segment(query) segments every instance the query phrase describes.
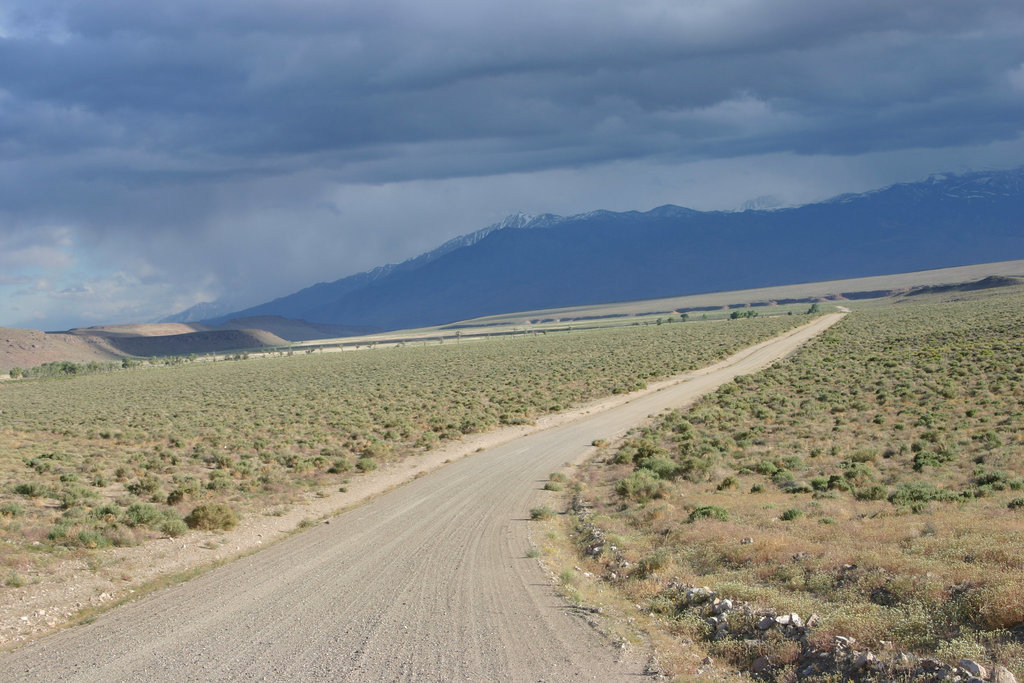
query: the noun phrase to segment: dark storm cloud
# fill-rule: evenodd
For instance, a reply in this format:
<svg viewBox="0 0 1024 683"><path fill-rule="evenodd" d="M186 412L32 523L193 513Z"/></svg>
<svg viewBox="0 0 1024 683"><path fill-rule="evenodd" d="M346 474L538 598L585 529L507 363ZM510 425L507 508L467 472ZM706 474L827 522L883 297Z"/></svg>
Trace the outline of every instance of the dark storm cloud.
<svg viewBox="0 0 1024 683"><path fill-rule="evenodd" d="M14 0L0 9L0 236L30 231L40 249L53 248L39 228L67 227L76 250L93 249L95 259L117 261L126 253L149 265L132 276L186 282L211 272L223 283L245 277L240 251L266 272L266 249L276 235L266 216L306 226L301 244L333 239L341 211L323 196L352 183L396 183L587 168L622 162L669 164L764 154L840 155L991 144L1021 138L1024 119L1024 10L1018 0L861 0L796 0L493 2L203 0L145 3L121 0ZM334 266L334 278L369 264L345 258ZM368 227L349 226L347 243Z"/></svg>
<svg viewBox="0 0 1024 683"><path fill-rule="evenodd" d="M474 173L505 171L501 155L492 163L495 139L511 151L536 147L537 165L586 163L607 157L644 156L670 142L676 155L716 155L718 142L727 151L790 149L799 138L807 151L849 153L872 147L901 128L917 137L923 119L936 132L916 144L954 144L977 133L960 103L971 99L997 120L980 135L999 138L1018 131L1021 98L999 97L1006 71L1024 62L1020 2L929 2L515 3L200 3L181 0L161 5L120 2L56 3L10 19L14 35L0 43L0 82L15 113L4 127L27 151L71 151L118 146L172 154L222 155L240 166L255 158L276 168L287 167L295 155L336 155L326 163L342 169L369 156L394 157L394 146L481 140ZM701 109L741 97L755 98L771 108L740 119L701 117ZM453 156L436 149L433 176L466 174L463 145ZM399 157L390 176L407 177ZM770 115L793 117L784 126Z"/></svg>

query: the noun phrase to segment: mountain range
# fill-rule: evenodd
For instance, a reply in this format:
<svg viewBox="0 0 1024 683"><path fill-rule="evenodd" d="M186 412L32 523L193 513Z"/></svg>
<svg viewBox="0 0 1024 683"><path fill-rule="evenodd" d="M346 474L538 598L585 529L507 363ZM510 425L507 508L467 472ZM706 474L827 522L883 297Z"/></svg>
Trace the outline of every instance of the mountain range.
<svg viewBox="0 0 1024 683"><path fill-rule="evenodd" d="M518 214L483 229L455 239L416 258L311 287L260 305L202 321L212 325L236 318L275 316L327 324L396 329L441 324L497 313L672 296L904 272L1022 258L1024 254L1024 169L936 176L921 182L900 184L862 194L849 194L801 207L706 213L668 204L645 212L596 211L572 216ZM164 322L194 320L199 311L190 309Z"/></svg>

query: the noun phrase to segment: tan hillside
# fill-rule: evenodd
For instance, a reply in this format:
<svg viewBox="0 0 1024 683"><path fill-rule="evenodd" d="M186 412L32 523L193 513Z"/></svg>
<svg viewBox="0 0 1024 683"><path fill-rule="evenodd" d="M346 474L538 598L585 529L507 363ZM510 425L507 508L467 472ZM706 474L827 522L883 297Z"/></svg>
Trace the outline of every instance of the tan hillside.
<svg viewBox="0 0 1024 683"><path fill-rule="evenodd" d="M112 361L131 356L147 357L213 353L268 347L288 346L289 342L278 336L262 330L222 330L192 331L181 334L156 334L153 328L161 326L110 326L98 329L96 334L87 334L81 329L66 333L49 333L36 330L9 328L0 328L0 372L5 372L14 367L29 368L53 361L69 361L77 363L96 361ZM147 327L148 335L130 336L126 328ZM184 327L188 326L170 325L165 327Z"/></svg>

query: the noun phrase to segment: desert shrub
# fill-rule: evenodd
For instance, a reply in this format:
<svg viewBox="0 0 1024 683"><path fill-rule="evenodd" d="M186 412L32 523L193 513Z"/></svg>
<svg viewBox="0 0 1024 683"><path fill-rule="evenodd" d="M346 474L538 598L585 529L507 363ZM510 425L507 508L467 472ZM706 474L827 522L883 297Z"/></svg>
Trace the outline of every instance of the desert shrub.
<svg viewBox="0 0 1024 683"><path fill-rule="evenodd" d="M685 477L688 481L695 482L703 481L707 480L715 462L709 457L704 457L688 456L679 463L679 470L678 475Z"/></svg>
<svg viewBox="0 0 1024 683"><path fill-rule="evenodd" d="M659 455L660 456L644 457L638 460L638 467L652 471L661 479L669 479L673 478L680 472L680 468L679 464L667 457Z"/></svg>
<svg viewBox="0 0 1024 683"><path fill-rule="evenodd" d="M168 495L166 501L167 505L175 505L185 500L187 495L186 491L180 488L176 488Z"/></svg>
<svg viewBox="0 0 1024 683"><path fill-rule="evenodd" d="M665 567L671 558L670 553L664 549L659 549L654 552L645 556L638 561L635 569L632 575L640 578L646 578Z"/></svg>
<svg viewBox="0 0 1024 683"><path fill-rule="evenodd" d="M547 506L541 506L539 507L535 507L530 510L530 518L534 520L543 520L553 518L557 513L551 508Z"/></svg>
<svg viewBox="0 0 1024 683"><path fill-rule="evenodd" d="M237 526L239 519L237 513L228 505L221 503L207 503L195 507L184 521L190 528L204 530L229 530Z"/></svg>
<svg viewBox="0 0 1024 683"><path fill-rule="evenodd" d="M812 488L816 491L824 491L828 490L829 481L828 477L822 476L815 476L810 479L810 484Z"/></svg>
<svg viewBox="0 0 1024 683"><path fill-rule="evenodd" d="M555 481L547 481L544 486L544 490L555 491L561 491L564 489L564 485L559 482Z"/></svg>
<svg viewBox="0 0 1024 683"><path fill-rule="evenodd" d="M101 506L95 507L90 511L90 517L96 520L110 523L119 522L123 511L121 507L115 504L106 504Z"/></svg>
<svg viewBox="0 0 1024 683"><path fill-rule="evenodd" d="M854 495L857 500L875 501L880 500L884 500L888 495L888 491L886 487L879 485L875 485L868 487L855 488Z"/></svg>
<svg viewBox="0 0 1024 683"><path fill-rule="evenodd" d="M1018 497L1013 499L1008 503L1007 507L1010 509L1024 509L1024 497Z"/></svg>
<svg viewBox="0 0 1024 683"><path fill-rule="evenodd" d="M907 505L915 503L922 503L932 501L948 501L958 499L956 494L939 488L928 482L908 482L899 485L889 497L890 502L897 505Z"/></svg>
<svg viewBox="0 0 1024 683"><path fill-rule="evenodd" d="M148 494L152 494L159 490L161 482L155 475L147 474L140 479L126 486L126 490L135 495L142 496Z"/></svg>
<svg viewBox="0 0 1024 683"><path fill-rule="evenodd" d="M801 509L797 508L790 508L785 510L780 517L783 521L792 521L801 517L805 514Z"/></svg>
<svg viewBox="0 0 1024 683"><path fill-rule="evenodd" d="M177 518L171 518L166 520L160 525L159 530L163 533L172 538L177 538L187 533L188 527L184 520Z"/></svg>
<svg viewBox="0 0 1024 683"><path fill-rule="evenodd" d="M729 513L727 509L718 506L709 505L698 507L691 511L688 517L688 524L703 519L715 519L725 521L729 520Z"/></svg>
<svg viewBox="0 0 1024 683"><path fill-rule="evenodd" d="M346 472L352 470L352 465L348 458L343 456L333 458L331 465L327 472L331 474L337 474ZM432 434L434 432L428 432Z"/></svg>
<svg viewBox="0 0 1024 683"><path fill-rule="evenodd" d="M110 540L100 532L92 530L81 530L77 536L77 540L80 545L86 548L100 548L108 546L111 544Z"/></svg>
<svg viewBox="0 0 1024 683"><path fill-rule="evenodd" d="M812 486L805 482L790 480L792 481L787 481L781 484L780 487L785 492L793 494L806 493L812 493L814 490Z"/></svg>
<svg viewBox="0 0 1024 683"><path fill-rule="evenodd" d="M725 490L738 487L738 481L736 477L732 476L726 476L718 485L716 490Z"/></svg>
<svg viewBox="0 0 1024 683"><path fill-rule="evenodd" d="M852 491L853 487L845 478L839 475L830 475L828 482L827 489L829 490Z"/></svg>
<svg viewBox="0 0 1024 683"><path fill-rule="evenodd" d="M791 471L784 469L778 469L771 477L772 481L777 485L784 488L789 484L795 481L795 476Z"/></svg>
<svg viewBox="0 0 1024 683"><path fill-rule="evenodd" d="M437 434L430 430L426 430L420 434L420 435L414 443L415 446L429 450L437 445L440 440Z"/></svg>
<svg viewBox="0 0 1024 683"><path fill-rule="evenodd" d="M946 450L935 452L928 450L922 450L913 455L913 470L920 472L927 466L935 467L939 467L955 459L955 455Z"/></svg>
<svg viewBox="0 0 1024 683"><path fill-rule="evenodd" d="M25 510L21 505L12 502L0 505L0 516L15 518L24 514Z"/></svg>
<svg viewBox="0 0 1024 683"><path fill-rule="evenodd" d="M131 527L138 527L140 526L153 527L163 520L164 516L163 512L153 505L146 503L134 503L125 510L123 517L123 523Z"/></svg>
<svg viewBox="0 0 1024 683"><path fill-rule="evenodd" d="M48 495L49 491L48 487L38 482L28 482L24 483L18 484L13 489L16 494L28 497L42 497Z"/></svg>
<svg viewBox="0 0 1024 683"><path fill-rule="evenodd" d="M651 471L646 469L638 469L616 483L616 492L624 498L640 501L663 497L667 491L667 484Z"/></svg>
<svg viewBox="0 0 1024 683"><path fill-rule="evenodd" d="M377 469L378 465L376 461L371 457L360 457L356 463L356 468L363 472L368 472Z"/></svg>
<svg viewBox="0 0 1024 683"><path fill-rule="evenodd" d="M92 503L98 499L98 495L90 489L80 486L75 485L66 488L60 492L59 499L61 503L61 507L66 510L79 505Z"/></svg>

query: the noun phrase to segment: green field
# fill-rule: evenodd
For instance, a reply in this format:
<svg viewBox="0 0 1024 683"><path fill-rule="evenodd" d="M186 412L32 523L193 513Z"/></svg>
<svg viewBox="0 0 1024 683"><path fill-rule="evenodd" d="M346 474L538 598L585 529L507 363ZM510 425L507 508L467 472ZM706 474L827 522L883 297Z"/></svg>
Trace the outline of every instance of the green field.
<svg viewBox="0 0 1024 683"><path fill-rule="evenodd" d="M765 677L789 681L815 657L838 648L835 636L845 636L884 659L906 651L954 664L962 657L1004 665L1019 676L1024 674L1024 363L1024 290L1019 288L908 297L867 303L788 359L763 372L738 378L687 412L671 412L653 427L641 430L582 476L582 495L595 504L591 521L604 541L593 556L594 533L578 535L583 567L647 612L671 642L703 641L710 656L745 671L762 655L772 661ZM708 625L709 605L691 606L683 597L686 586L704 586L756 610L819 616L804 642L754 627L755 616L734 614L726 633ZM663 661L677 661L679 675L689 676L680 644ZM848 680L834 671L807 680Z"/></svg>
<svg viewBox="0 0 1024 683"><path fill-rule="evenodd" d="M807 320L803 315L715 322L679 322L584 332L561 332L475 342L401 346L334 353L313 353L135 369L67 378L21 380L0 385L0 560L0 572L21 572L64 553L101 552L104 547L139 544L148 538L188 533L188 525L207 527L193 512L202 505L226 505L236 514L262 513L312 492L339 485L388 461L421 453L444 441L506 425L529 423L536 417L592 398L639 389L648 381L697 367Z"/></svg>

